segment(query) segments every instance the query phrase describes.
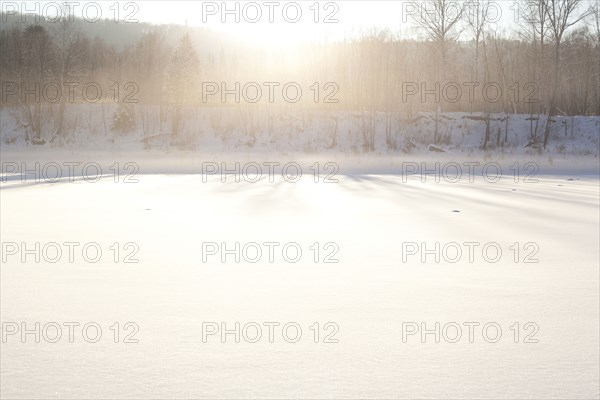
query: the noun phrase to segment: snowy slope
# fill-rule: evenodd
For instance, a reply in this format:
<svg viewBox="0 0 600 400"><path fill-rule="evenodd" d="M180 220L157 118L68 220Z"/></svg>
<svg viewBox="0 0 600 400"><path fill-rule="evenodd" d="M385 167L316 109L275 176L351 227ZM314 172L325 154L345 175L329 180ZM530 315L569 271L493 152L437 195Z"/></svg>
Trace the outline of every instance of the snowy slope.
<svg viewBox="0 0 600 400"><path fill-rule="evenodd" d="M70 105L67 111L67 121L64 136L54 136L52 114L50 109L42 135L48 149L64 148L76 150L151 150L160 151L181 149L205 152L261 152L317 154L321 153L349 155L425 154L434 140L435 113L421 113L410 115L395 113L369 112L315 111L300 109L281 109L266 110L254 107L193 108L186 111L180 138L173 143L171 139L171 122L168 118L161 122L159 108L151 106L136 106L133 117L137 126L131 132L124 134L110 130L111 122L116 106L108 104ZM491 114L490 138L485 150L481 150L484 142L485 126L480 113L446 113L439 116L438 133L442 140L442 148L461 157L488 155L560 156L569 155L597 158L600 151L600 116L554 117L548 149L543 150L531 143L531 134L536 131L538 139L544 135L546 117L533 115L509 115ZM24 130L15 122L18 111L4 107L0 112L0 138L3 148L13 150L26 147ZM373 125L374 132L372 149L365 145L366 127ZM387 129L389 121L389 141Z"/></svg>

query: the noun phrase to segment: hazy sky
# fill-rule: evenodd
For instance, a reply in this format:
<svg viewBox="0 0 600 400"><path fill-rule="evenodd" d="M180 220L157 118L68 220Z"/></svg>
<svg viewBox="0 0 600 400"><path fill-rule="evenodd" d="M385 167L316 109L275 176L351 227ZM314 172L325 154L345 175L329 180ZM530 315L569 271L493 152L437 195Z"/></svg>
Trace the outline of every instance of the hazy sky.
<svg viewBox="0 0 600 400"><path fill-rule="evenodd" d="M191 26L204 26L237 34L242 39L256 40L278 43L288 43L300 40L337 40L377 28L408 35L415 31L410 16L429 10L426 1L401 0L389 1L319 1L313 0L295 1L190 1L103 1L99 2L85 1L71 2L73 15L93 21L97 16L119 21L187 24ZM490 15L491 27L506 30L516 29L519 2L515 0L501 0L493 2L493 9ZM60 2L52 1L3 1L1 11L12 12L15 8L22 12L35 11L47 17L55 16Z"/></svg>

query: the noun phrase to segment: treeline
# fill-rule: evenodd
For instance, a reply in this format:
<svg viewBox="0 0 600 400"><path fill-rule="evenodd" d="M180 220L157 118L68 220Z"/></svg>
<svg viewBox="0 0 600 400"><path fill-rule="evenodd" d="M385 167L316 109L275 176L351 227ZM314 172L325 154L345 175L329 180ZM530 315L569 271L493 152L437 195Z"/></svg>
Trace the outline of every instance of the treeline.
<svg viewBox="0 0 600 400"><path fill-rule="evenodd" d="M468 12L456 11L456 3L449 0L428 0L432 12L412 18L422 39L402 37L390 31L374 32L340 42L306 44L288 48L270 48L242 45L229 37L221 37L205 29L166 26L114 24L113 36L135 33L129 44L121 45L93 33L99 31L97 25L88 30L81 20L19 24L17 13L0 31L0 73L3 106L17 107L15 115L30 141L42 138L42 125L52 120L52 136L60 136L65 129L65 109L71 104L118 102L119 107L113 116L113 129L131 130L134 108L143 105L159 106L161 121L169 121L169 132L176 137L186 112L198 112L198 107L237 106L261 112L284 112L298 108L325 111L359 111L365 114L365 130L369 131L377 113L412 115L421 111L482 113L488 121L491 113L522 113L544 115L550 122L553 115L600 115L600 7L590 8L581 0L525 0L521 24L509 34L495 30L487 23L489 0L479 0ZM541 134L535 134L531 141L547 143L551 124Z"/></svg>

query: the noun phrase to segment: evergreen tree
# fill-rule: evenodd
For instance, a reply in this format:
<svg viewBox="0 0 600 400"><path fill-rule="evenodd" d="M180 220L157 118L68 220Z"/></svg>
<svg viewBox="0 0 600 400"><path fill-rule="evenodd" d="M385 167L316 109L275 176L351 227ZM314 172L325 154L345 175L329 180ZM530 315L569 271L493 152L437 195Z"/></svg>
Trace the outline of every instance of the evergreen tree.
<svg viewBox="0 0 600 400"><path fill-rule="evenodd" d="M111 125L111 129L123 133L127 133L132 131L136 126L133 105L127 103L121 102L113 115L113 120Z"/></svg>

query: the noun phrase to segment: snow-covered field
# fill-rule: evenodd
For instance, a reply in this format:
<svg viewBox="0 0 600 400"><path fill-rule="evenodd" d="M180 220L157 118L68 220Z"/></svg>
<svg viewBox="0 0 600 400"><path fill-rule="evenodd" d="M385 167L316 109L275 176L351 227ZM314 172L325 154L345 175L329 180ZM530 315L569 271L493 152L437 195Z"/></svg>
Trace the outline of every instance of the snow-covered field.
<svg viewBox="0 0 600 400"><path fill-rule="evenodd" d="M377 168L354 161L341 165L335 183L315 183L310 171L297 183L265 178L256 183L221 181L219 176L202 176L183 159L170 168L140 168L136 183L125 184L108 176L98 182L22 182L13 176L1 186L1 236L5 247L1 270L1 317L3 325L0 397L5 398L73 399L86 398L522 398L590 399L599 397L599 248L600 204L597 158L568 169L569 158L554 166L546 157L533 182L516 181L507 168L497 184L476 175L472 182L465 177L454 183L401 173L398 163ZM238 264L230 254L223 264L219 254L209 255L222 243L248 249ZM83 324L96 322L103 332L96 344L94 325L83 335ZM23 324L32 331L40 323L40 344L32 333L21 338ZM232 332L239 321L239 344L233 332L221 338L221 322ZM40 242L39 263L22 248L32 249ZM422 327L433 331L439 321L439 344L434 333L420 337ZM278 242L271 264L265 242ZM414 249L434 249L439 242L439 259ZM70 263L66 242L78 242ZM94 242L86 262L80 248ZM68 322L78 322L70 344ZM63 328L60 340L50 343L57 333L54 322ZM292 264L296 245L302 249L300 260ZM101 247L102 257L92 264L95 247ZM281 248L295 242L285 260ZM64 253L55 264L56 254L55 241ZM255 264L256 248L256 242L264 254ZM313 162L302 162L306 174ZM254 342L258 325L263 335ZM455 262L457 245L463 256ZM12 160L5 152L3 162Z"/></svg>

